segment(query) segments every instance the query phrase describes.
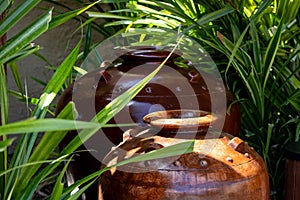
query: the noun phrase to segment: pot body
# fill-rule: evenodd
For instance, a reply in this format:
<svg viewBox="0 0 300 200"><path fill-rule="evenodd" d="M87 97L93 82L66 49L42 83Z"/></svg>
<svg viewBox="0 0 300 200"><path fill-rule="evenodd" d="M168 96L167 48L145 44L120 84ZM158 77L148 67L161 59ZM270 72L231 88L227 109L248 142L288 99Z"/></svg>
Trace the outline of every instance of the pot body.
<svg viewBox="0 0 300 200"><path fill-rule="evenodd" d="M165 64L165 65L158 73L128 104L125 108L118 113L109 123L115 124L130 123L137 123L141 125L145 125L142 120L143 117L151 112L163 110L186 109L203 110L216 113L221 113L225 115L223 127L220 128L225 132L238 137L241 123L240 111L238 103L232 104L234 97L232 93L225 88L220 90L218 85L223 85L222 79L218 78L213 74L210 74L195 68L189 61L183 60L179 54L174 53ZM97 112L101 110L117 96L121 94L140 81L156 69L166 58L170 52L168 51L160 51L152 47L145 47L141 49L134 49L123 54L111 64L104 67L100 67L82 77L69 87L62 95L57 106L57 112L60 112L69 101L73 100L79 115L79 120L87 121L93 118ZM123 130L119 128L102 128L105 135L116 145L122 141ZM208 82L213 82L214 88L208 88ZM226 111L229 106L231 107L229 114ZM74 136L68 135L72 138Z"/></svg>
<svg viewBox="0 0 300 200"><path fill-rule="evenodd" d="M300 142L292 142L288 144L286 148L287 152L286 156L285 175L285 200L296 200L300 199Z"/></svg>
<svg viewBox="0 0 300 200"><path fill-rule="evenodd" d="M106 200L145 200L149 199L154 200L173 199L206 199L212 200L216 199L233 200L265 200L269 199L269 180L266 167L261 157L251 148L247 144L237 137L233 137L224 133L221 136L208 138L199 137L195 140L193 152L177 156L125 165L125 166L105 172L100 178L99 185L99 199ZM181 138L170 138L160 134L153 135L152 130L144 131L150 136L139 138L133 137L126 140L118 146L119 148L110 152L106 159L107 163L114 164L112 161L116 160L121 161L125 158L120 149L130 152L135 151L141 153L169 146L175 143L185 141L187 141Z"/></svg>
<svg viewBox="0 0 300 200"><path fill-rule="evenodd" d="M198 109L211 111L212 103L214 103L216 113L228 108L234 100L232 93L228 90L219 92L217 88L208 90L206 81L217 82L223 84L222 80L217 80L213 74L206 74L204 71L200 74L188 61L182 60L180 53L174 53L165 64L165 65L151 81L121 111L112 119L108 123L113 124L132 123L136 123L142 126L146 125L143 121L142 117L150 112L162 110L179 109ZM73 101L78 112L78 120L89 121L102 109L116 97L121 94L144 78L159 66L171 52L158 50L154 47L148 47L127 52L121 52L119 58L115 60L112 64L104 65L80 78L64 91L57 105L57 113L59 113L68 102ZM101 159L96 158L88 152L82 152L70 165L68 171L70 175L70 180L78 180L98 170ZM238 104L233 104L230 110L230 114L226 114L223 130L234 135L238 135L240 127L240 113ZM123 139L124 130L120 128L116 127L114 128L103 128L99 134L104 134L115 145L119 144ZM100 152L105 152L104 155L109 152L112 146L99 145L103 140L98 138L96 133L92 138L87 141L93 143L91 149ZM74 138L78 132L74 131L67 134L60 146L63 147ZM95 187L87 191L91 197L86 199L95 199ZM220 92L225 98L217 98ZM210 99L215 94L214 102ZM86 150L86 147L83 146L79 149ZM184 67L178 65L177 63L181 63ZM204 81L203 74L206 78Z"/></svg>

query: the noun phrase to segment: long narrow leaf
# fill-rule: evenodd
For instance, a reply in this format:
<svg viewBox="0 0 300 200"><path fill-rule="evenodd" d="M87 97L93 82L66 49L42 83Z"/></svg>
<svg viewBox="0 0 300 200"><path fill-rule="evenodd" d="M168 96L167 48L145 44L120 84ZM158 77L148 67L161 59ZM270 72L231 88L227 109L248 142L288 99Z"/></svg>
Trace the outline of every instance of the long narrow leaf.
<svg viewBox="0 0 300 200"><path fill-rule="evenodd" d="M67 78L73 67L77 59L78 54L80 49L81 41L80 41L73 50L57 69L55 73L51 78L44 90L42 95L41 95L39 104L35 112L34 116L38 116L41 110L42 110L48 107L55 97L61 88Z"/></svg>
<svg viewBox="0 0 300 200"><path fill-rule="evenodd" d="M0 3L0 15L8 8L10 4L10 0L2 0Z"/></svg>
<svg viewBox="0 0 300 200"><path fill-rule="evenodd" d="M280 43L280 39L282 31L283 21L281 20L274 35L271 40L271 41L268 46L266 53L266 55L264 61L264 69L265 67L264 73L264 77L263 90L265 89L267 82L269 78L269 74L271 69L273 65L274 60Z"/></svg>
<svg viewBox="0 0 300 200"><path fill-rule="evenodd" d="M25 15L41 1L42 0L28 0L24 1L8 15L7 16L1 23L0 21L0 37L2 36L12 27ZM8 0L1 0L5 5L5 2Z"/></svg>
<svg viewBox="0 0 300 200"><path fill-rule="evenodd" d="M49 25L49 29L52 29L64 23L77 16L81 14L96 4L100 2L101 1L96 1L83 8L72 11L65 13L62 14L54 17L53 18L50 23Z"/></svg>
<svg viewBox="0 0 300 200"><path fill-rule="evenodd" d="M62 131L69 130L84 129L88 129L98 127L98 124L95 122L76 121L72 120L60 119L53 118L53 119L49 118L45 119L38 119L30 118L32 119L27 119L22 121L14 122L0 127L0 134L1 136L11 134L17 134L29 132L34 132L55 131Z"/></svg>
<svg viewBox="0 0 300 200"><path fill-rule="evenodd" d="M45 14L41 16L34 22L19 33L8 41L0 50L0 63L4 63L8 61L9 58L27 45L47 30L48 28L49 23L51 19L52 11L50 11Z"/></svg>

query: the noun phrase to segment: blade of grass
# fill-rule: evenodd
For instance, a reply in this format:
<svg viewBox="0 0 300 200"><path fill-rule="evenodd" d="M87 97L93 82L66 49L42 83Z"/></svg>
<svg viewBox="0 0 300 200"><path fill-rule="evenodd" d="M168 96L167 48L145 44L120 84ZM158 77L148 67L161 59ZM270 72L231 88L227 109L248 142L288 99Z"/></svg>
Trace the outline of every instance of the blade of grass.
<svg viewBox="0 0 300 200"><path fill-rule="evenodd" d="M8 146L10 146L14 140L14 138L10 138L8 139L7 139L3 141L0 140L0 153L5 152L6 151Z"/></svg>
<svg viewBox="0 0 300 200"><path fill-rule="evenodd" d="M1 23L0 21L0 37L2 36L12 27L24 16L42 0L27 0L25 1L24 1L17 7L8 15L6 17ZM4 0L3 4L4 2L8 0Z"/></svg>
<svg viewBox="0 0 300 200"><path fill-rule="evenodd" d="M58 177L54 187L51 193L51 195L50 200L55 200L60 199L60 198L62 195L64 186L63 179L65 173L69 164L71 161L73 157L74 156L71 156L60 173L59 177Z"/></svg>
<svg viewBox="0 0 300 200"><path fill-rule="evenodd" d="M263 62L264 64L264 69L265 69L263 74L264 74L263 90L265 90L266 85L269 78L270 71L273 65L276 54L277 51L280 43L280 39L282 31L283 21L284 20L280 20L279 24L276 31L269 44L267 48L266 55Z"/></svg>
<svg viewBox="0 0 300 200"><path fill-rule="evenodd" d="M67 129L63 131L58 131L52 132L48 130L43 136L30 157L28 162L34 162L46 160L50 154L58 145L62 140L66 134L68 129ZM29 182L32 177L36 172L39 169L40 165L35 165L35 166L28 168L23 168L20 177L20 185L25 185ZM72 120L76 118L78 114L74 113L75 109L74 105L71 101L70 103L66 105L62 111L58 114L57 119L65 119ZM77 127L75 120L73 125Z"/></svg>
<svg viewBox="0 0 300 200"><path fill-rule="evenodd" d="M27 45L32 41L43 33L48 29L48 25L51 19L52 11L50 11L41 16L35 21L20 32L15 36L9 40L5 44L0 50L0 63L4 63L8 61L11 56L12 56Z"/></svg>
<svg viewBox="0 0 300 200"><path fill-rule="evenodd" d="M34 132L55 131L62 131L69 130L84 129L88 129L98 127L98 124L95 122L76 121L72 120L62 119L51 118L41 119L30 118L25 120L24 120L7 124L0 127L0 135L2 136L10 134L18 134L26 132Z"/></svg>
<svg viewBox="0 0 300 200"><path fill-rule="evenodd" d="M10 66L11 70L11 71L13 75L14 79L20 93L21 91L22 95L24 93L22 83L20 76L20 74L17 64L14 62L13 64L12 62Z"/></svg>
<svg viewBox="0 0 300 200"><path fill-rule="evenodd" d="M50 23L49 25L49 29L52 29L64 23L77 16L81 14L92 7L93 6L102 1L96 1L83 8L72 11L65 13L62 14L54 17L53 18Z"/></svg>
<svg viewBox="0 0 300 200"><path fill-rule="evenodd" d="M5 11L7 11L5 10L9 7L10 3L10 0L2 0L0 3L0 15Z"/></svg>
<svg viewBox="0 0 300 200"><path fill-rule="evenodd" d="M4 126L5 125L7 124L8 120L8 113L9 107L8 100L7 81L6 76L5 69L4 65L0 64L0 115L0 125ZM7 150L5 149L6 150L0 152L0 171L5 171L7 168L8 163L7 154ZM4 177L0 177L0 194L4 194L5 187L6 183L6 176L2 176ZM7 143L7 137L5 136L0 136L0 142L1 140L3 144Z"/></svg>
<svg viewBox="0 0 300 200"><path fill-rule="evenodd" d="M52 77L45 88L38 104L33 112L32 116L39 119L44 118L47 112L48 107L58 92L71 71L73 66L77 59L81 42L81 40L74 49L61 64ZM10 168L21 165L27 162L31 154L39 132L34 132L32 133L23 135L20 139L16 148L16 152L13 156ZM16 187L18 191L13 195L21 194L23 192L18 189L24 187L24 185L20 186L18 181ZM18 199L14 196L13 198ZM13 177L16 178L18 177Z"/></svg>

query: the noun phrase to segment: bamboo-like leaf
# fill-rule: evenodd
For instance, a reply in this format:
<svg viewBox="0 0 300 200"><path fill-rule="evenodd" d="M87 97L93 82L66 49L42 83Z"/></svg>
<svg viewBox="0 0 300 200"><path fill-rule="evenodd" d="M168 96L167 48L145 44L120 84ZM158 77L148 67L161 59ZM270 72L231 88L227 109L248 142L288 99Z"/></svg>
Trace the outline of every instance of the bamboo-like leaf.
<svg viewBox="0 0 300 200"><path fill-rule="evenodd" d="M16 84L20 92L23 94L23 89L22 82L20 77L20 73L18 67L16 63L11 63L10 67Z"/></svg>
<svg viewBox="0 0 300 200"><path fill-rule="evenodd" d="M123 20L107 23L106 22L105 27L114 26L122 25L139 24L149 25L150 24L156 26L167 28L169 28L169 25L165 22L160 20L150 19L138 19L136 20Z"/></svg>
<svg viewBox="0 0 300 200"><path fill-rule="evenodd" d="M224 8L223 8L219 10L212 12L209 13L201 17L197 22L198 25L202 25L220 18L233 12L235 10L231 7L226 7Z"/></svg>
<svg viewBox="0 0 300 200"><path fill-rule="evenodd" d="M45 14L41 16L34 22L8 41L0 50L0 63L4 63L8 61L8 59L20 50L22 49L32 41L47 30L48 29L48 25L51 19L52 11L50 11Z"/></svg>
<svg viewBox="0 0 300 200"><path fill-rule="evenodd" d="M259 38L257 30L253 21L250 21L250 29L253 45L253 51L254 63L254 67L255 67L258 74L262 74L263 69L262 66L262 57Z"/></svg>
<svg viewBox="0 0 300 200"><path fill-rule="evenodd" d="M11 134L17 134L29 132L34 132L55 131L64 131L68 130L85 129L91 129L99 126L96 122L94 122L76 121L63 119L50 118L44 119L39 119L31 118L25 120L11 123L4 125L0 127L0 134L1 136Z"/></svg>
<svg viewBox="0 0 300 200"><path fill-rule="evenodd" d="M70 196L67 198L65 199L68 200L76 200L80 198L81 196L85 191L86 190L97 180L99 179L95 178L87 184L74 194Z"/></svg>
<svg viewBox="0 0 300 200"><path fill-rule="evenodd" d="M40 48L40 46L36 45L31 43L31 44L28 45L14 54L10 56L9 55L6 59L8 64L14 62L16 62L31 54L36 53Z"/></svg>
<svg viewBox="0 0 300 200"><path fill-rule="evenodd" d="M33 153L30 157L28 161L30 163L41 161L48 159L49 156L53 149L57 147L58 145L62 140L66 134L68 130L58 130L54 132L47 130L47 132L45 133L40 141L36 147ZM33 166L25 168L22 169L18 183L16 187L17 189L22 190L24 185L27 185L28 183L39 168L41 166L37 164ZM76 118L74 105L71 101L71 103L67 104L57 117L57 119L67 119L71 121L68 122L73 122L70 120L72 120ZM55 125L52 123L49 125L55 127L57 127L56 122ZM67 127L67 125L62 125L63 127ZM35 130L31 132L36 132L36 130ZM76 123L75 121L72 123Z"/></svg>
<svg viewBox="0 0 300 200"><path fill-rule="evenodd" d="M70 157L67 163L66 163L59 176L51 193L51 195L50 200L55 200L60 199L60 198L62 195L64 186L63 179L63 178L68 166L70 163L73 157L72 155L71 158Z"/></svg>
<svg viewBox="0 0 300 200"><path fill-rule="evenodd" d="M13 193L14 195L14 199L24 200L33 199L34 192L35 192L38 186L45 177L55 170L55 168L59 166L69 155L65 155L60 157L59 157L55 160L50 162L47 166L34 176L32 180L27 184L22 192L23 193ZM39 162L38 163L39 165Z"/></svg>
<svg viewBox="0 0 300 200"><path fill-rule="evenodd" d="M47 108L53 100L61 88L72 69L77 59L78 54L80 49L81 41L80 41L73 50L58 68L55 73L51 78L44 90L43 94L41 95L39 104L36 110L34 115L37 117L43 109Z"/></svg>
<svg viewBox="0 0 300 200"><path fill-rule="evenodd" d="M8 121L8 111L9 107L8 98L7 81L6 76L4 65L1 65L0 63L0 110L1 114L0 118L1 122L0 124L5 125Z"/></svg>
<svg viewBox="0 0 300 200"><path fill-rule="evenodd" d="M11 0L2 0L0 3L0 15L8 8L11 2L9 1Z"/></svg>
<svg viewBox="0 0 300 200"><path fill-rule="evenodd" d="M77 16L81 14L96 4L100 2L101 1L96 1L83 8L72 11L65 13L62 14L54 17L53 18L50 23L49 25L49 29L52 29L64 23Z"/></svg>
<svg viewBox="0 0 300 200"><path fill-rule="evenodd" d="M3 152L5 152L8 146L10 146L14 140L14 138L10 138L8 139L7 139L3 141L0 140L0 153Z"/></svg>
<svg viewBox="0 0 300 200"><path fill-rule="evenodd" d="M103 13L91 11L87 11L86 13L87 13L89 17L96 18L104 18L119 19L124 19L129 20L132 18L125 16L117 15L109 13Z"/></svg>
<svg viewBox="0 0 300 200"><path fill-rule="evenodd" d="M24 15L25 15L41 1L42 0L28 0L24 1L17 7L8 15L6 17L1 23L0 21L0 37L2 36L11 28L21 19L22 19ZM8 1L6 0L1 0L5 5L5 1ZM3 8L5 8L4 6Z"/></svg>
<svg viewBox="0 0 300 200"><path fill-rule="evenodd" d="M266 11L266 10L272 2L271 0L268 0L264 1L260 1L263 3L257 8L259 9L257 9L255 14L251 16L250 21L255 21L258 17L259 19L259 17L262 13Z"/></svg>
<svg viewBox="0 0 300 200"><path fill-rule="evenodd" d="M264 62L264 75L263 90L265 90L266 85L269 78L269 74L271 69L272 68L276 53L280 43L280 39L282 31L283 21L281 20L274 35L271 40L269 44L267 49L265 58L263 64Z"/></svg>

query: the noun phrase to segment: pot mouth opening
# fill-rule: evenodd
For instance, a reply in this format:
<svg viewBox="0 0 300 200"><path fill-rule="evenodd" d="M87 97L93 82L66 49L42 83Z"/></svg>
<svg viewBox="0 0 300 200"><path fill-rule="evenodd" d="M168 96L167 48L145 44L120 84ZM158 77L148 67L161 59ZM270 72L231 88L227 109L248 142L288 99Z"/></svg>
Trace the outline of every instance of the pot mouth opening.
<svg viewBox="0 0 300 200"><path fill-rule="evenodd" d="M131 47L123 47L119 49L119 57L126 60L126 62L134 62L139 61L146 59L150 62L151 61L162 61L168 57L172 50L170 49L162 49L161 47L155 46L133 46L135 47L129 46ZM175 50L171 55L168 61L171 61L179 57L183 54L177 50Z"/></svg>
<svg viewBox="0 0 300 200"><path fill-rule="evenodd" d="M300 161L300 142L289 142L285 147L286 152L285 152L288 159Z"/></svg>
<svg viewBox="0 0 300 200"><path fill-rule="evenodd" d="M162 129L162 130L166 131L171 130L169 131L178 130L187 130L191 128L207 128L214 122L219 118L215 115L209 112L201 110L187 110L183 109L185 110L169 110L153 112L143 117L143 121L151 126Z"/></svg>

